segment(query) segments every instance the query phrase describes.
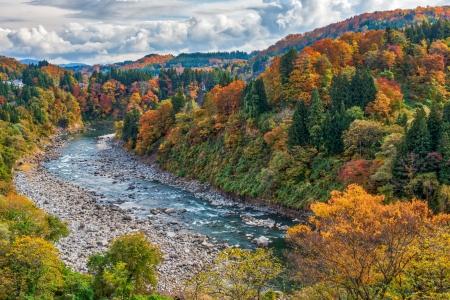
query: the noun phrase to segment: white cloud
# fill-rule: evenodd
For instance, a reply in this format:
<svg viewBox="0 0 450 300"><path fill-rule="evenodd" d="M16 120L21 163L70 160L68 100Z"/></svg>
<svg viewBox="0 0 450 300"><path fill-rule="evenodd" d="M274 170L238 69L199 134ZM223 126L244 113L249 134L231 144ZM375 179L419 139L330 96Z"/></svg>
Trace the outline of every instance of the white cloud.
<svg viewBox="0 0 450 300"><path fill-rule="evenodd" d="M238 0L218 0L214 1L198 0L120 0L33 0L31 4L15 2L12 6L7 5L8 0L0 0L0 18L9 18L0 29L0 51L6 55L32 58L93 63L98 62L111 62L138 58L150 53L171 53L176 54L182 52L239 50L250 51L265 48L287 34L303 32L348 18L359 13L400 8L409 8L421 5L441 5L444 0L255 0L244 1ZM10 19L15 15L23 15L24 21ZM36 17L29 13L29 8L36 8ZM46 18L42 11L51 11L51 16ZM34 22L39 22L32 26L28 25ZM55 22L59 22L59 26L55 26Z"/></svg>

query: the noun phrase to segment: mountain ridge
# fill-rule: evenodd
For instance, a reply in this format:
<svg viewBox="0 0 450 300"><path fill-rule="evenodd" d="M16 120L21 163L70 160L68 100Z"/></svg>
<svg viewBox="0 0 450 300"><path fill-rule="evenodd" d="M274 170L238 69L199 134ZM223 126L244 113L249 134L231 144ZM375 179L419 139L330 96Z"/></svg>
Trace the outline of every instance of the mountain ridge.
<svg viewBox="0 0 450 300"><path fill-rule="evenodd" d="M408 25L411 25L425 21L429 21L446 20L450 19L450 4L445 6L419 7L412 9L398 9L387 11L376 11L372 13L365 13L357 15L340 22L332 23L326 26L318 28L308 32L288 35L266 49L259 52L257 56L268 54L279 55L288 50L293 45L298 51L318 40L328 38L335 39L347 32L357 32L367 30L379 30L388 27L394 27L401 28ZM385 20L388 16L391 20Z"/></svg>

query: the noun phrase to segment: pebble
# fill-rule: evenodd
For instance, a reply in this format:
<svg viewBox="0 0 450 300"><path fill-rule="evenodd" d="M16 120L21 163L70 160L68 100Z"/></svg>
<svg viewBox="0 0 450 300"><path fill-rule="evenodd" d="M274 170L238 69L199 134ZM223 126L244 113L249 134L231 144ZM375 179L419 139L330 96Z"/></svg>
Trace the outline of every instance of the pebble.
<svg viewBox="0 0 450 300"><path fill-rule="evenodd" d="M159 278L157 291L169 293L178 290L190 274L194 274L203 265L212 263L218 251L226 246L209 242L207 237L191 231L187 232L178 231L177 233L166 230L174 225L179 225L178 221L170 221L171 225L162 225L164 230L159 232L160 226L156 226L147 221L135 219L128 210L124 210L117 206L104 203L98 203L97 195L78 186L55 178L47 172L42 163L46 161L58 158L60 149L66 146L68 142L52 136L52 146L47 146L45 154L41 153L24 159L39 166L26 172L18 171L14 174L15 185L19 193L25 195L48 213L59 216L63 220L69 222L70 235L62 239L56 246L60 251L59 255L63 262L74 270L83 273L89 272L86 265L89 255L106 251L114 238L137 231L144 232L152 243L159 245L164 256L164 260L158 267ZM103 176L105 171L100 168L98 173ZM166 213L175 212L167 209ZM123 171L129 170L129 166ZM198 243L199 238L202 242Z"/></svg>

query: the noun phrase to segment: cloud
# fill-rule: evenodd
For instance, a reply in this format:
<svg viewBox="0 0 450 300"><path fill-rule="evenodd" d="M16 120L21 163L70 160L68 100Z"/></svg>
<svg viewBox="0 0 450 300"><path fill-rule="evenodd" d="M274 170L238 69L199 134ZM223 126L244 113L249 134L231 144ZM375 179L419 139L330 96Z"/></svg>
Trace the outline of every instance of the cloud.
<svg viewBox="0 0 450 300"><path fill-rule="evenodd" d="M148 0L103 0L99 1L87 0L34 0L29 3L36 6L44 6L55 7L71 11L67 16L73 18L91 19L99 21L111 21L142 20L148 20L154 18L159 18L163 15L170 15L177 14L187 8L189 4L187 2L178 0L166 0L162 1Z"/></svg>
<svg viewBox="0 0 450 300"><path fill-rule="evenodd" d="M261 20L258 14L248 14L240 20L233 20L224 15L220 15L211 20L194 17L180 21L149 21L126 25L120 25L109 23L92 23L82 24L74 22L66 24L61 32L47 31L42 25L32 29L23 28L16 30L0 30L0 42L5 41L2 45L8 45L1 50L14 56L29 57L40 57L50 59L81 60L93 62L93 58L111 62L118 58L134 54L134 59L152 52L163 53L171 53L204 51L233 50L244 48L249 51L253 49L253 43L258 44L260 38L269 35L260 24Z"/></svg>
<svg viewBox="0 0 450 300"><path fill-rule="evenodd" d="M337 22L362 13L386 10L391 10L399 8L414 8L420 5L439 5L444 4L444 0L430 0L426 1L416 0L262 0L265 6L255 9L260 15L263 20L262 25L268 28L272 34L305 32L316 28L325 26L331 23Z"/></svg>
<svg viewBox="0 0 450 300"><path fill-rule="evenodd" d="M213 1L199 0L77 0L34 0L25 4L15 4L13 12L3 14L10 15L21 9L26 10L31 6L43 10L55 9L66 14L56 30L53 23L44 23L42 15L35 16L38 24L32 26L14 27L14 23L7 23L11 28L0 28L0 51L6 55L42 59L74 61L91 63L98 62L112 62L130 59L136 59L150 53L169 53L176 54L182 52L241 50L248 51L266 48L277 40L290 33L304 32L336 22L361 13L399 8L411 8L420 5L442 5L444 0L258 0L217 0ZM0 0L1 5L5 0Z"/></svg>

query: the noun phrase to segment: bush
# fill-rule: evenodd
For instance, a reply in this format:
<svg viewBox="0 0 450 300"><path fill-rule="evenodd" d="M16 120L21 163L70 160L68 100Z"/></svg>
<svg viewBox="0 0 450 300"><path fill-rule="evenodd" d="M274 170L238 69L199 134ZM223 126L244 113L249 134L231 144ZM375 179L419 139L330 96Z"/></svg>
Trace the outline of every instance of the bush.
<svg viewBox="0 0 450 300"><path fill-rule="evenodd" d="M158 247L150 243L144 233L133 233L128 235L124 235L113 241L110 249L103 254L96 254L90 257L88 263L89 272L94 276L94 288L97 297L123 297L128 298L136 294L148 292L157 285L157 278L156 267L161 262L162 256Z"/></svg>

